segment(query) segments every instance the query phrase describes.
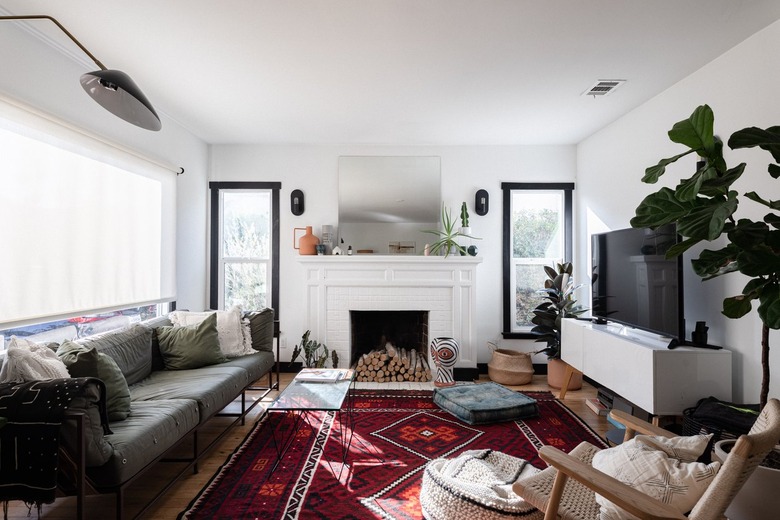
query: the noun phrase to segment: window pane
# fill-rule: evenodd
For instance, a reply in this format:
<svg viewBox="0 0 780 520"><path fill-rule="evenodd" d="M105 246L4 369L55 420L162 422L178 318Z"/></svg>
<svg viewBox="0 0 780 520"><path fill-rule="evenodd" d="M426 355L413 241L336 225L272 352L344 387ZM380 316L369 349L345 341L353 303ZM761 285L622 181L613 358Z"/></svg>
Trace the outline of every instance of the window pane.
<svg viewBox="0 0 780 520"><path fill-rule="evenodd" d="M235 305L240 305L244 309L261 309L267 306L267 263L234 263L225 263L224 278L224 292L225 296L224 309L228 309Z"/></svg>
<svg viewBox="0 0 780 520"><path fill-rule="evenodd" d="M564 249L563 200L563 193L559 191L555 192L537 191L539 192L517 191L512 194L512 245L514 258L562 258Z"/></svg>
<svg viewBox="0 0 780 520"><path fill-rule="evenodd" d="M531 320L533 316L532 310L543 301L543 296L537 293L539 289L543 288L546 277L543 267L544 264L517 264L515 267L515 275L516 279L515 290L515 305L516 327L520 328L533 327Z"/></svg>
<svg viewBox="0 0 780 520"><path fill-rule="evenodd" d="M271 208L269 192L259 191L248 192L234 191L225 191L223 195L223 256L237 258L261 258L268 259L270 255L271 221L270 212Z"/></svg>

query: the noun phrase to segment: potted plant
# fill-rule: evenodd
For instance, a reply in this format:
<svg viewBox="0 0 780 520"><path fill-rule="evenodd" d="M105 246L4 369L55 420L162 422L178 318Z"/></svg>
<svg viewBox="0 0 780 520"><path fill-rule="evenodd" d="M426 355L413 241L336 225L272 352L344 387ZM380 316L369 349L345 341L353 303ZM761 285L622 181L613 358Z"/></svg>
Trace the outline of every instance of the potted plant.
<svg viewBox="0 0 780 520"><path fill-rule="evenodd" d="M460 216L461 222L461 226L460 233L467 235L470 235L471 231L469 224L469 215L467 205L468 204L464 201L461 206Z"/></svg>
<svg viewBox="0 0 780 520"><path fill-rule="evenodd" d="M666 166L691 153L696 153L701 158L693 175L680 181L674 189L665 187L646 197L636 209L636 216L630 221L633 227L658 227L671 222L677 222L677 231L685 240L666 251L667 258L678 256L699 242L724 238L726 245L716 250L704 249L692 263L694 271L706 281L733 272L739 272L750 278L741 293L724 299L722 313L727 317L736 319L750 313L754 299L758 301L757 312L762 324L761 339L762 382L760 392L760 408L764 407L768 399L770 375L769 354L769 330L780 328L780 201L766 200L754 191L744 193L742 197L766 207L769 212L759 221L735 216L741 195L731 187L745 172L745 162L729 169L723 156L723 141L714 134L714 114L709 106L703 105L696 108L689 118L675 124L668 134L672 141L688 147L687 151L666 159L646 169L642 182L655 183L665 172ZM760 518L756 507L766 514L765 518L774 518L778 506L776 489L780 489L780 470L760 465L735 498L727 511L727 516L733 520ZM780 178L780 126L763 129L749 127L733 133L727 143L731 149L758 147L771 153L773 159L767 171L774 180ZM721 441L716 445L721 451L729 441ZM770 486L763 491L754 487L765 484ZM775 500L775 505L769 505L769 500Z"/></svg>
<svg viewBox="0 0 780 520"><path fill-rule="evenodd" d="M769 329L780 330L780 201L766 200L753 191L743 194L744 198L765 206L770 211L759 221L734 217L739 203L739 194L731 185L744 174L746 163L728 169L723 156L723 141L713 134L714 116L709 106L703 105L696 108L689 118L675 124L668 134L672 141L687 146L688 150L646 169L642 182L655 183L665 172L666 166L693 152L700 156L696 172L689 178L681 180L674 189L665 187L646 197L636 209L636 216L630 220L633 227L658 227L676 221L678 233L685 239L667 251L666 258L676 257L701 241L713 241L725 235L726 245L718 250L704 249L692 263L694 271L706 281L733 272L739 272L750 277L741 294L724 298L722 314L730 318L739 318L751 312L753 300L758 300L758 315L762 323L761 347L762 379L760 394L761 409L768 399L770 373L769 360ZM752 127L735 132L728 140L729 148L736 149L757 146L771 153L775 162L780 162L780 127L771 127L765 130ZM780 177L780 165L771 162L767 170L774 180Z"/></svg>
<svg viewBox="0 0 780 520"><path fill-rule="evenodd" d="M307 368L323 368L328 358L329 351L326 345L314 340L309 339L311 330L307 330L302 336L300 345L295 345L291 358L290 363L292 363L297 359L299 355L303 355L303 362ZM332 367L337 369L339 359L336 351L331 352Z"/></svg>
<svg viewBox="0 0 780 520"><path fill-rule="evenodd" d="M467 249L458 243L458 239L463 238L477 239L477 238L459 231L455 229L456 222L451 216L450 210L444 205L442 205L441 220L443 230L423 230L423 232L433 234L439 237L436 241L430 244L429 250L431 254L435 255L443 253L446 258L452 253L456 252L462 255L467 255Z"/></svg>
<svg viewBox="0 0 780 520"><path fill-rule="evenodd" d="M578 305L572 294L582 285L575 285L572 278L573 267L571 262L558 263L555 268L550 266L543 266L547 277L544 284L544 288L538 291L546 300L537 306L533 311L534 316L531 321L534 326L530 331L537 336L535 342L545 342L547 346L534 354L545 353L548 357L548 384L554 388L560 388L563 380L566 364L560 360L561 336L561 319L566 318L574 318L588 310ZM573 376L568 388L574 390L582 387L582 375L578 373Z"/></svg>

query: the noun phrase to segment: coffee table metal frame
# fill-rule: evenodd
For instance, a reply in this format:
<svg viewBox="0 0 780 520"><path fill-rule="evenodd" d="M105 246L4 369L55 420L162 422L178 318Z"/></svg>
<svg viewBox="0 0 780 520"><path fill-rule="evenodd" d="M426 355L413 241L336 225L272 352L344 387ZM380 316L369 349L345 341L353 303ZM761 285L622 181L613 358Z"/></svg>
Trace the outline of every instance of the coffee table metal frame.
<svg viewBox="0 0 780 520"><path fill-rule="evenodd" d="M353 396L351 391L354 386L354 372L348 371L348 378L332 383L299 381L295 379L281 392L274 402L269 405L267 412L277 412L292 413L294 417L294 422L289 435L285 437L282 432L278 432L279 440L277 442L277 428L272 428L272 436L277 455L277 459L272 469L271 474L276 469L295 438L307 415L312 412L327 412L333 415L338 414L340 419L339 439L343 448L342 457L342 470L347 461L347 457L351 444L354 429L353 406ZM346 408L342 408L346 401Z"/></svg>

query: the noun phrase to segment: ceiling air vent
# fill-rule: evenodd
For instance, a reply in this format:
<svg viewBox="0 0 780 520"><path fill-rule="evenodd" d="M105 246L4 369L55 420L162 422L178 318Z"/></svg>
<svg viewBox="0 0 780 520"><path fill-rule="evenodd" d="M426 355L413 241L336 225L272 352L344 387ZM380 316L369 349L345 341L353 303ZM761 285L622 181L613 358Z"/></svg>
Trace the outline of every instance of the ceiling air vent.
<svg viewBox="0 0 780 520"><path fill-rule="evenodd" d="M611 93L621 85L627 81L625 80L599 80L581 95L586 96L605 96Z"/></svg>

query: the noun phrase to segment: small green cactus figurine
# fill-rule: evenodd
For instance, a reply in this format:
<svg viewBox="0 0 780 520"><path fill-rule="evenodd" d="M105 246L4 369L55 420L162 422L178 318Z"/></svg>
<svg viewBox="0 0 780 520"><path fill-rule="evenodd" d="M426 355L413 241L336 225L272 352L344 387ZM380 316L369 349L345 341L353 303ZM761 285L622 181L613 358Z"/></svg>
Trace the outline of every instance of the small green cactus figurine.
<svg viewBox="0 0 780 520"><path fill-rule="evenodd" d="M465 201L462 203L460 216L462 223L462 227L466 228L469 227L469 216L466 202Z"/></svg>

